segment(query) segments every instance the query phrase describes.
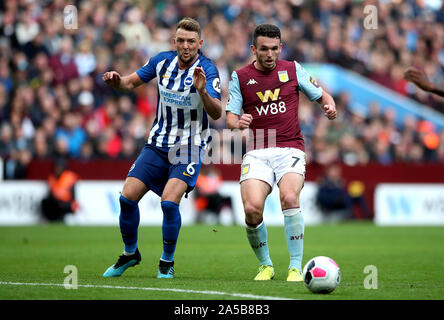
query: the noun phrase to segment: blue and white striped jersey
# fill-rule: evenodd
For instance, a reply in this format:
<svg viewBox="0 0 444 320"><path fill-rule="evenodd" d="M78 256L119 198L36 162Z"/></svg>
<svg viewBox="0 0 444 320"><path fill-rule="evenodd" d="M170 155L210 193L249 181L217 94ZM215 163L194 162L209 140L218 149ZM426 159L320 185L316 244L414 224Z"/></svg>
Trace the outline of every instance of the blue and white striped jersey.
<svg viewBox="0 0 444 320"><path fill-rule="evenodd" d="M205 111L199 94L193 85L193 73L196 67L202 67L205 72L207 83L206 88L211 97L221 99L220 80L218 70L212 61L206 57L199 51L198 59L188 69L184 70L179 69L177 51L169 51L167 52L162 52L153 57L142 67L136 71L142 81L147 82L157 77L158 93L157 113L147 143L160 148L164 149L179 145L198 146L204 149L211 140L208 117Z"/></svg>

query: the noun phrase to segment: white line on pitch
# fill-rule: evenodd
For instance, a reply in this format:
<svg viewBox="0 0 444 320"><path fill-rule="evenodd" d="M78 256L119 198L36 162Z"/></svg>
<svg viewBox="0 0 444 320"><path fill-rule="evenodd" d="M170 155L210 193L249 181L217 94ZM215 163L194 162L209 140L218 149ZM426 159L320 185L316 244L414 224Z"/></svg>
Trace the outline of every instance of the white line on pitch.
<svg viewBox="0 0 444 320"><path fill-rule="evenodd" d="M89 288L121 289L130 290L160 291L174 292L189 293L201 294L212 295L221 295L237 297L250 299L271 300L296 300L291 298L268 296L263 296L248 294L239 293L235 293L216 291L210 291L190 290L170 288L162 288L140 287L113 286L107 285L89 285L91 284L84 285L78 284L78 287ZM0 285L32 286L49 286L64 287L64 284L50 283L32 283L10 282L6 282L0 281Z"/></svg>

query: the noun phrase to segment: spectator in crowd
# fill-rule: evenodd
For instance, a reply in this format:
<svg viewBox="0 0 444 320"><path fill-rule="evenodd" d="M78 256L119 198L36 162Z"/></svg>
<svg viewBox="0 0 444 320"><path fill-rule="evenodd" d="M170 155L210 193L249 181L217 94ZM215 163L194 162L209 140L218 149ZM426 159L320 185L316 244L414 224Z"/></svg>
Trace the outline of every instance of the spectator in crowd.
<svg viewBox="0 0 444 320"><path fill-rule="evenodd" d="M232 206L232 202L231 197L222 195L219 191L223 181L220 171L215 166L207 165L202 167L201 171L196 183L194 200L197 211L197 222L205 221L208 215L215 215L219 223L221 223L221 216L220 214L223 208L229 209L232 215L232 224L236 223L236 220Z"/></svg>
<svg viewBox="0 0 444 320"><path fill-rule="evenodd" d="M327 167L324 175L319 183L319 188L316 197L316 202L320 208L326 221L334 222L352 218L351 203L351 199L349 195L344 181L342 177L342 171L340 165L335 163Z"/></svg>
<svg viewBox="0 0 444 320"><path fill-rule="evenodd" d="M371 219L372 215L364 194L365 190L365 186L363 182L358 180L354 180L349 182L347 189L351 200L352 214L354 218L361 219Z"/></svg>
<svg viewBox="0 0 444 320"><path fill-rule="evenodd" d="M77 67L75 63L73 51L73 42L71 38L66 36L62 39L61 44L60 51L50 57L49 64L53 71L54 75L54 84L62 84L67 82L71 79L78 77L78 72Z"/></svg>
<svg viewBox="0 0 444 320"><path fill-rule="evenodd" d="M54 163L53 170L48 178L48 183L49 191L47 196L41 201L41 210L42 216L46 221L53 222L63 222L64 216L68 213L73 213L78 210L79 206L75 197L75 185L79 179L78 175L72 171L68 170L66 159L62 158L57 158Z"/></svg>
<svg viewBox="0 0 444 320"><path fill-rule="evenodd" d="M172 28L183 16L194 16L199 20L206 41L202 48L203 53L211 58L220 70L222 99L226 102L229 76L233 70L250 62L249 43L254 26L265 21L281 27L284 46L281 58L288 60L293 59L305 63L332 63L360 74L444 114L444 100L438 88L444 88L444 1L375 1L378 11L378 29L372 30L363 29L363 7L367 2L347 0L299 1L290 0L262 1L257 0L219 1L140 1L110 0L94 1L80 0L75 2L78 12L78 29L64 28L63 8L73 1L7 1L0 2L0 134L0 154L8 168L6 176L12 178L25 175L28 158L49 158L68 153L69 157L76 158L80 156L83 144L89 142L81 158L92 159L110 154L116 158L129 158L131 146L124 139L133 139L138 153L143 146L155 113L157 90L153 83L130 93L114 92L101 81L103 73L111 69L120 72L134 71L159 52L171 48L170 37ZM334 123L323 122L315 105L301 97L300 109L301 127L307 146L307 161L323 165L338 161L356 165L372 162L386 164L402 162L443 162L444 136L439 128L420 133L421 118L413 118L402 124L391 122L384 113L390 106L372 104L367 106L367 115L350 112L346 91L335 96L342 119ZM224 119L210 122L213 129L224 129Z"/></svg>
<svg viewBox="0 0 444 320"><path fill-rule="evenodd" d="M425 91L433 93L442 97L444 97L444 89L437 88L427 77L427 76L423 71L413 67L410 67L405 71L404 76L405 79L414 83L419 87Z"/></svg>
<svg viewBox="0 0 444 320"><path fill-rule="evenodd" d="M80 118L78 114L73 112L68 112L63 116L62 127L57 128L55 135L56 140L65 140L67 144L68 150L69 155L74 158L79 156L82 144L88 139L84 130L80 125Z"/></svg>

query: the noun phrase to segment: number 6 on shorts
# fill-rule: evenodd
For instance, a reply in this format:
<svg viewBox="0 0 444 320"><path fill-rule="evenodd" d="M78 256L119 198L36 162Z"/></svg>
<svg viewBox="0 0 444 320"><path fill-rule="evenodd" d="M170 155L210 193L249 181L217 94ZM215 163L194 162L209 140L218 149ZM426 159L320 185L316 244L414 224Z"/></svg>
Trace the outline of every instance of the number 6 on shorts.
<svg viewBox="0 0 444 320"><path fill-rule="evenodd" d="M187 167L186 170L189 175L193 175L195 174L195 170L194 165L196 164L195 162L191 162Z"/></svg>

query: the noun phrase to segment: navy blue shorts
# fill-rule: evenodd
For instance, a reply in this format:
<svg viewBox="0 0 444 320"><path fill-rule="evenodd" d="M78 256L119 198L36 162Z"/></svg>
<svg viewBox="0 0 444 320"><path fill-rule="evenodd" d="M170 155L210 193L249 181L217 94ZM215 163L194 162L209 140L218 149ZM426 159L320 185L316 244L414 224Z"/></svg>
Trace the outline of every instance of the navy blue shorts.
<svg viewBox="0 0 444 320"><path fill-rule="evenodd" d="M138 157L130 169L127 176L130 177L134 177L142 181L147 187L150 190L161 196L165 186L169 179L173 178L177 178L184 181L188 186L185 196L194 189L201 167L202 161L200 156L193 157L189 157L184 161L182 160L175 164L170 162L168 155L168 151L148 144L145 145Z"/></svg>

